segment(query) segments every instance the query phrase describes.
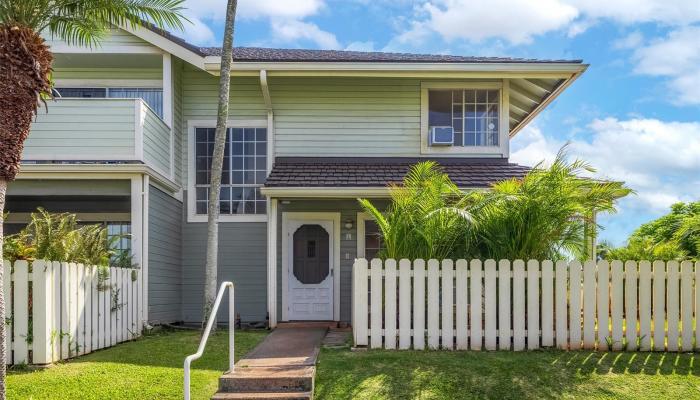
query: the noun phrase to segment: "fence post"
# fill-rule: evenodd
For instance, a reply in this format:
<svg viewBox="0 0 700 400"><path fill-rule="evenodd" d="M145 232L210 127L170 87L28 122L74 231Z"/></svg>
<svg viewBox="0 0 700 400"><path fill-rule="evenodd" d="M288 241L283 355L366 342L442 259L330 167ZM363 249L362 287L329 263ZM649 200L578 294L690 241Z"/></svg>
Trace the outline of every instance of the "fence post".
<svg viewBox="0 0 700 400"><path fill-rule="evenodd" d="M382 274L383 264L381 259L372 259L371 264L371 301L370 308L371 306L370 322L371 344L371 348L381 348L383 343L382 320L383 320L382 293L383 279Z"/></svg>
<svg viewBox="0 0 700 400"><path fill-rule="evenodd" d="M425 348L425 288L426 282L425 263L423 259L418 259L413 262L413 269L414 273L413 282L413 348L417 350L421 350Z"/></svg>
<svg viewBox="0 0 700 400"><path fill-rule="evenodd" d="M428 277L427 300L427 317L428 339L428 347L433 350L438 349L440 339L439 332L439 319L440 315L439 302L440 291L439 282L439 261L435 259L430 259L428 262L428 268L427 273Z"/></svg>
<svg viewBox="0 0 700 400"><path fill-rule="evenodd" d="M14 332L14 339L13 343L14 353L14 364L28 363L28 342L27 344L29 315L28 310L29 301L28 284L29 280L28 269L28 262L24 260L15 260L14 283L14 312L13 316Z"/></svg>
<svg viewBox="0 0 700 400"><path fill-rule="evenodd" d="M353 266L353 288L354 292L353 296L354 308L353 324L354 342L355 346L366 346L368 343L367 320L368 310L367 259L356 259Z"/></svg>
<svg viewBox="0 0 700 400"><path fill-rule="evenodd" d="M48 364L52 362L52 332L51 326L53 306L52 301L54 297L52 292L53 274L52 263L41 260L37 260L32 263L33 278L32 293L33 341L32 345L33 355L32 364Z"/></svg>
<svg viewBox="0 0 700 400"><path fill-rule="evenodd" d="M482 319L482 295L483 291L482 286L483 269L481 260L471 260L470 265L470 297L471 301L470 314L470 327L471 325L470 346L470 350L481 350L482 346Z"/></svg>
<svg viewBox="0 0 700 400"><path fill-rule="evenodd" d="M452 350L453 348L454 337L453 322L454 305L453 298L453 278L454 272L452 259L446 259L442 261L442 313L441 318L442 336L442 348L446 350Z"/></svg>
<svg viewBox="0 0 700 400"><path fill-rule="evenodd" d="M12 364L12 336L13 328L11 316L12 316L13 309L11 291L12 273L11 263L7 260L3 260L3 271L4 277L3 288L6 311L6 319L9 323L0 320L0 323L6 323L6 333L5 341L6 355L5 364Z"/></svg>
<svg viewBox="0 0 700 400"><path fill-rule="evenodd" d="M539 262L536 260L528 260L527 263L527 348L531 350L539 348L539 335L540 331L539 326L540 294L539 286L540 281L539 272Z"/></svg>

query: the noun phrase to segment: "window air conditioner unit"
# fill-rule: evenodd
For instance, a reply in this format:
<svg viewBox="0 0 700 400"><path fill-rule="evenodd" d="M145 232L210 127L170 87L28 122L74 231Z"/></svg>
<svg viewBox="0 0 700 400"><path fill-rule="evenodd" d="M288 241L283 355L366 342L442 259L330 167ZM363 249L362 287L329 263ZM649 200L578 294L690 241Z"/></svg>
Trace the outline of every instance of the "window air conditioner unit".
<svg viewBox="0 0 700 400"><path fill-rule="evenodd" d="M452 146L454 143L454 134L453 127L449 126L435 126L431 127L430 126L429 143L430 146Z"/></svg>

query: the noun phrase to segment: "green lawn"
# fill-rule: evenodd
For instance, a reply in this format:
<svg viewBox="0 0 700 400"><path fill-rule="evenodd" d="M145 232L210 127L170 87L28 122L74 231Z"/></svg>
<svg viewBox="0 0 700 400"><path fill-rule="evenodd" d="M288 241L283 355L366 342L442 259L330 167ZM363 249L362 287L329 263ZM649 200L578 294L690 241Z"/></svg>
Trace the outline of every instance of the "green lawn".
<svg viewBox="0 0 700 400"><path fill-rule="evenodd" d="M321 354L316 381L316 394L319 399L529 399L555 398L590 399L700 399L700 357L693 354L648 353L613 353L544 351L528 352L505 352L387 351L375 350L354 353L347 350L332 350L324 349Z"/></svg>
<svg viewBox="0 0 700 400"><path fill-rule="evenodd" d="M183 363L186 356L195 352L199 342L199 333L190 331L160 333L58 364L46 370L34 371L10 370L7 379L8 399L182 399ZM218 378L228 365L228 332L220 331L211 337L203 357L193 363L192 382L192 399L208 399L216 392ZM236 358L241 357L263 339L267 331L236 331Z"/></svg>
<svg viewBox="0 0 700 400"><path fill-rule="evenodd" d="M700 358L694 354L562 352L558 351L514 352L381 351L351 352L347 349L333 350L323 349L320 356L316 381L316 399L469 399L476 398L499 399L581 398L618 399L700 398ZM11 371L8 377L8 399L182 399L182 363L186 355L196 351L199 333L178 331L161 333L95 353L40 371ZM220 332L211 339L204 358L195 362L192 383L193 399L207 399L216 391L217 379L227 365L227 332ZM266 336L264 331L240 332L236 334L238 358Z"/></svg>

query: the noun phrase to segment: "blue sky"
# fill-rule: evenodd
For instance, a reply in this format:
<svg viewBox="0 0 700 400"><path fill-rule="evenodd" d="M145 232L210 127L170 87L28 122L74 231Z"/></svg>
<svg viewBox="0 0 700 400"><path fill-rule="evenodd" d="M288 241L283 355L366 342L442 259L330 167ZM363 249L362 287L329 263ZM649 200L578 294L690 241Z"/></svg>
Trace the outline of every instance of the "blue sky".
<svg viewBox="0 0 700 400"><path fill-rule="evenodd" d="M626 181L638 193L620 202L620 213L600 219L605 228L602 237L621 245L629 233L640 224L665 213L672 202L700 200L700 0L447 0L415 1L393 0L240 0L236 27L235 45L305 48L322 48L560 59L580 58L590 65L589 70L511 142L511 161L529 165L550 159L564 143L570 142L569 153L588 161L598 169L598 176ZM220 45L225 0L187 0L188 15L194 23L181 34L194 43L211 46Z"/></svg>

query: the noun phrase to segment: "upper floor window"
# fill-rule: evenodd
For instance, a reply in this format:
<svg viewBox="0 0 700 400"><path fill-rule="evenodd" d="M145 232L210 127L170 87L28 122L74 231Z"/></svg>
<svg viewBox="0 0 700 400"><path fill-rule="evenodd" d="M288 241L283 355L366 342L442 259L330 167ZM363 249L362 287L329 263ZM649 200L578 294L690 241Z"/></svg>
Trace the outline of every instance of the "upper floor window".
<svg viewBox="0 0 700 400"><path fill-rule="evenodd" d="M159 117L163 118L163 91L159 88L71 88L57 88L55 89L59 96L63 98L141 98Z"/></svg>
<svg viewBox="0 0 700 400"><path fill-rule="evenodd" d="M428 93L428 127L451 127L453 132L453 146L499 146L499 114L500 90L475 89L453 90L436 90L430 89Z"/></svg>
<svg viewBox="0 0 700 400"><path fill-rule="evenodd" d="M265 181L267 172L267 128L228 128L225 146L219 207L221 215L254 214L266 214L266 197L259 192ZM196 215L207 215L208 195L210 185L212 157L214 148L215 128L195 128L195 199L196 203L195 210Z"/></svg>

